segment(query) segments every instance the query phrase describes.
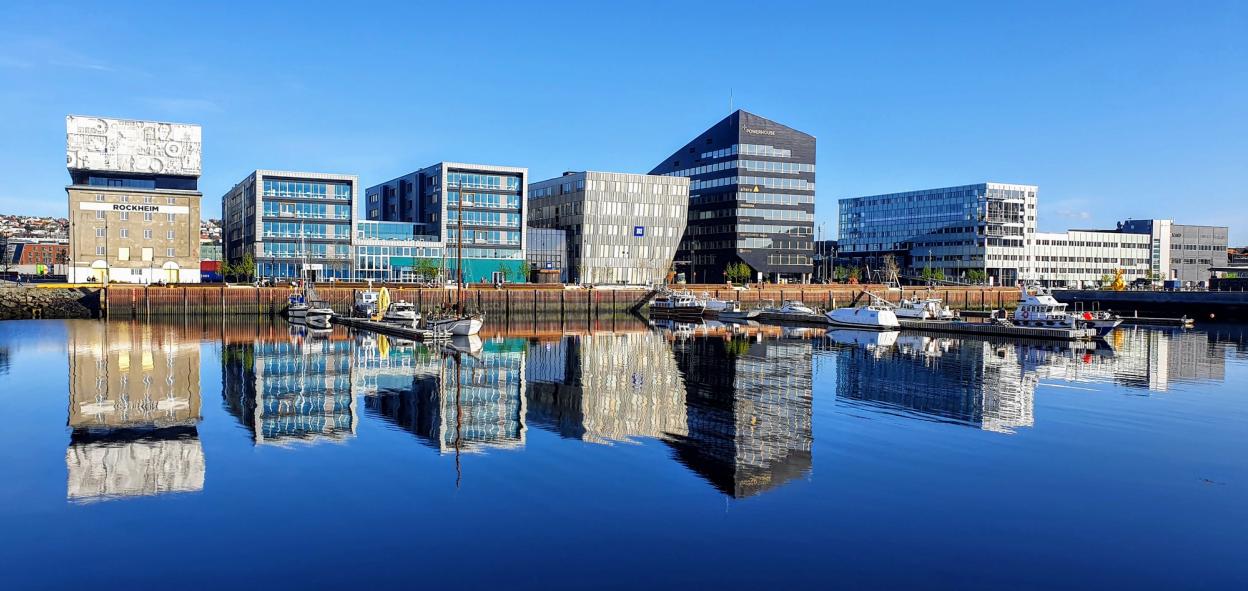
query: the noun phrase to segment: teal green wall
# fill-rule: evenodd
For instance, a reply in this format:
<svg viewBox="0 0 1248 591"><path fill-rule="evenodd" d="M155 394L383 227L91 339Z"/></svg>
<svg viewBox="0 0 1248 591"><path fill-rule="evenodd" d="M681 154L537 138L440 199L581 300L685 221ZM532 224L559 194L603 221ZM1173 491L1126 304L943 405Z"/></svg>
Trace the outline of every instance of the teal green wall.
<svg viewBox="0 0 1248 591"><path fill-rule="evenodd" d="M515 283L527 282L528 270L528 265L526 261L513 259L464 259L465 281L471 283L479 283L483 278L487 283L492 282L494 273L500 270L500 266L505 264L513 269L512 275L508 277L508 282ZM448 261L448 267L451 273L451 277L455 276L456 263L454 259ZM514 272L518 269L519 273Z"/></svg>

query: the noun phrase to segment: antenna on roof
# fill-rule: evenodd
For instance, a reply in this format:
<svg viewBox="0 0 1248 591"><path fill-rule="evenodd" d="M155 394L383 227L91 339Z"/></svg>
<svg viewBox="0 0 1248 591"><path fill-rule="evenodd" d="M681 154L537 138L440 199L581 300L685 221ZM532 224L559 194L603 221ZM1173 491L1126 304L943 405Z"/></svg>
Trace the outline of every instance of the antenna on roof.
<svg viewBox="0 0 1248 591"><path fill-rule="evenodd" d="M734 112L734 98L732 89L730 86L729 103L729 113Z"/></svg>

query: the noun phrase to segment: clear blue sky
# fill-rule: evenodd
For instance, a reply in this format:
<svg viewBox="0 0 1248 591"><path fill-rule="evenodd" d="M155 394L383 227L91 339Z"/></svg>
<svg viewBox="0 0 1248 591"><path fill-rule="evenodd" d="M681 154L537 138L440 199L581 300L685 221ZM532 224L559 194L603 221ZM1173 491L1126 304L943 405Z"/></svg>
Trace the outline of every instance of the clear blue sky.
<svg viewBox="0 0 1248 591"><path fill-rule="evenodd" d="M535 180L578 169L644 172L728 112L730 90L737 106L813 134L818 139L817 218L834 234L837 197L989 181L1039 184L1041 229L1109 226L1120 217L1163 217L1187 223L1231 224L1232 243L1248 242L1248 2L917 2L913 3L631 2L608 7L595 2L373 3L168 2L9 3L0 48L0 160L6 173L0 187L0 212L65 215L64 116L70 113L192 122L204 126L204 215L218 217L220 195L256 167L355 173L366 186L444 159L527 166Z"/></svg>

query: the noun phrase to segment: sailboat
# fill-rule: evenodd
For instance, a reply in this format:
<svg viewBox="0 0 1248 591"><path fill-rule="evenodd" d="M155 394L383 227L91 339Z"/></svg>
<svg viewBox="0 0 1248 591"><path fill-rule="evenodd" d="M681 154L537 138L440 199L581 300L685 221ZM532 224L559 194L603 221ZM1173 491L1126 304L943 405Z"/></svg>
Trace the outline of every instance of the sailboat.
<svg viewBox="0 0 1248 591"><path fill-rule="evenodd" d="M478 334L483 324L483 318L478 314L469 314L465 313L464 294L465 288L462 253L463 247L463 232L462 193L457 207L457 263L456 268L457 278L456 303L451 316L439 318L429 318L426 322L426 327L436 333L448 334L452 336L470 336Z"/></svg>

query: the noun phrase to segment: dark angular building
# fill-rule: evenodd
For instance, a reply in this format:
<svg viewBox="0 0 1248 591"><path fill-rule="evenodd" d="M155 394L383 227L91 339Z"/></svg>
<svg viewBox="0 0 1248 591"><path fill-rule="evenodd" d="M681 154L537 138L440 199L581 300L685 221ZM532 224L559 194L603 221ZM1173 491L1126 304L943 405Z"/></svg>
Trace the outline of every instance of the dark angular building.
<svg viewBox="0 0 1248 591"><path fill-rule="evenodd" d="M809 282L812 271L816 150L814 137L740 109L707 130L655 167L650 174L690 177L689 223L676 256L677 271L686 273L691 282L724 282L726 266L741 261L751 267L755 278Z"/></svg>

